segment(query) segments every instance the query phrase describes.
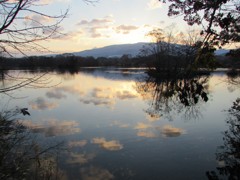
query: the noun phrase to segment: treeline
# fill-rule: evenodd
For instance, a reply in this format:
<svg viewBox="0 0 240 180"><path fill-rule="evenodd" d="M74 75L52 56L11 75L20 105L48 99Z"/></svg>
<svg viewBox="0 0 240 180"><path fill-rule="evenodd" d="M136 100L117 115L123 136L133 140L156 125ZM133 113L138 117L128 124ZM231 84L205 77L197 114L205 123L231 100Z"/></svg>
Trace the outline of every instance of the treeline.
<svg viewBox="0 0 240 180"><path fill-rule="evenodd" d="M183 68L189 63L184 57L180 56L169 55L156 58L156 55L140 56L136 57L132 57L129 55L124 55L121 57L110 57L112 58L101 57L95 58L91 56L89 57L85 57L75 56L71 54L62 54L64 55L50 56L34 56L18 58L8 58L0 57L0 69L39 69L43 68L56 69L71 69L76 70L81 67L155 67L157 62L161 59L165 61L162 62L167 62L169 68L178 65L178 68ZM240 68L240 56L236 55L237 54L232 52L224 56L218 56L214 59L216 59L216 68ZM163 66L163 64L160 65Z"/></svg>
<svg viewBox="0 0 240 180"><path fill-rule="evenodd" d="M62 54L64 55L50 56L35 56L19 58L3 58L5 57L0 58L0 68L3 69L35 69L42 68L65 69L76 69L82 67L99 67L103 66L108 67L112 66L117 67L148 67L152 65L154 60L151 56L145 57L132 57L129 55L124 55L121 57L110 57L112 58L101 57L95 58L91 56L89 57L84 57Z"/></svg>

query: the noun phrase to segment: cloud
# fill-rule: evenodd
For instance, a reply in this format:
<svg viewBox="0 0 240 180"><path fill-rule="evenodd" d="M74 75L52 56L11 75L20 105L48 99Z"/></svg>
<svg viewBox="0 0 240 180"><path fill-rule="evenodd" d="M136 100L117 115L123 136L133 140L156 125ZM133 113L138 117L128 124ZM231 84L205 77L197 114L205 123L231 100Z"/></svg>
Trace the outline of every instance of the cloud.
<svg viewBox="0 0 240 180"><path fill-rule="evenodd" d="M181 135L185 132L183 129L174 127L170 125L166 125L162 128L158 128L163 136L168 137L177 137Z"/></svg>
<svg viewBox="0 0 240 180"><path fill-rule="evenodd" d="M40 98L40 97L36 99L36 100L29 103L32 108L32 109L37 110L43 110L47 109L50 110L55 108L59 105L56 103L51 103L47 102L44 98Z"/></svg>
<svg viewBox="0 0 240 180"><path fill-rule="evenodd" d="M152 126L153 125L142 123L141 122L139 123L133 128L139 130L151 128Z"/></svg>
<svg viewBox="0 0 240 180"><path fill-rule="evenodd" d="M46 5L51 4L55 2L60 2L67 3L71 1L69 0L40 0L42 1L38 1L36 2L42 5Z"/></svg>
<svg viewBox="0 0 240 180"><path fill-rule="evenodd" d="M107 16L103 18L93 19L89 21L88 20L84 20L80 21L77 25L83 28L88 35L93 38L108 37L109 37L109 30L110 32L113 25L114 21L112 16Z"/></svg>
<svg viewBox="0 0 240 180"><path fill-rule="evenodd" d="M161 20L163 21L158 22L161 24L165 24L165 21Z"/></svg>
<svg viewBox="0 0 240 180"><path fill-rule="evenodd" d="M150 0L148 4L147 3L148 9L150 9L151 10L161 8L162 7L162 3L157 0Z"/></svg>
<svg viewBox="0 0 240 180"><path fill-rule="evenodd" d="M53 23L54 22L54 18L52 18L45 16L34 14L33 15L29 15L24 17L24 24L29 25L32 27L45 26L49 23ZM45 28L45 32L43 33L48 34L48 32L51 32L51 29Z"/></svg>
<svg viewBox="0 0 240 180"><path fill-rule="evenodd" d="M83 20L79 23L77 24L80 25L87 25L98 26L102 26L104 24L111 23L114 21L108 17L101 19L92 19L91 21Z"/></svg>
<svg viewBox="0 0 240 180"><path fill-rule="evenodd" d="M82 165L87 163L91 160L97 155L93 154L85 154L75 153L71 152L70 155L70 157L65 161L69 164L80 164Z"/></svg>
<svg viewBox="0 0 240 180"><path fill-rule="evenodd" d="M59 99L66 98L66 95L62 93L74 94L78 95L82 95L84 93L79 90L73 87L69 87L65 86L66 87L59 87L47 92L46 95L48 98L52 98Z"/></svg>
<svg viewBox="0 0 240 180"><path fill-rule="evenodd" d="M71 31L67 32L64 32L64 30L58 30L62 33L58 34L57 34L52 38L55 40L77 40L81 37L83 36L84 32L80 30Z"/></svg>
<svg viewBox="0 0 240 180"><path fill-rule="evenodd" d="M111 151L115 151L123 149L123 145L119 143L119 141L114 140L108 141L104 138L100 138L96 137L98 138L93 138L92 141L93 144L97 144L104 149Z"/></svg>
<svg viewBox="0 0 240 180"><path fill-rule="evenodd" d="M65 121L61 121L54 119L50 119L42 122L38 122L34 123L31 121L29 121L23 120L21 123L28 128L34 133L41 133L45 134L46 137L57 136L64 135L68 135L78 133L81 131L79 127L79 123L75 121L71 121L67 120Z"/></svg>
<svg viewBox="0 0 240 180"><path fill-rule="evenodd" d="M113 35L117 33L120 34L128 34L135 30L139 29L139 27L132 25L126 25L124 24L120 25L116 25L113 16L105 16L107 17L88 20L81 20L78 24L77 22L77 26L81 27L81 29L83 29L86 35L86 36L90 36L92 38L108 38Z"/></svg>
<svg viewBox="0 0 240 180"><path fill-rule="evenodd" d="M119 25L121 26L117 26L115 29L116 32L118 33L125 34L129 34L131 31L136 30L139 28L137 26L129 25Z"/></svg>
<svg viewBox="0 0 240 180"><path fill-rule="evenodd" d="M89 167L87 168L81 168L81 179L86 180L110 180L115 179L114 177L108 170L96 167Z"/></svg>
<svg viewBox="0 0 240 180"><path fill-rule="evenodd" d="M87 144L87 140L82 140L80 141L70 141L68 144L68 145L70 148L75 147L83 147Z"/></svg>

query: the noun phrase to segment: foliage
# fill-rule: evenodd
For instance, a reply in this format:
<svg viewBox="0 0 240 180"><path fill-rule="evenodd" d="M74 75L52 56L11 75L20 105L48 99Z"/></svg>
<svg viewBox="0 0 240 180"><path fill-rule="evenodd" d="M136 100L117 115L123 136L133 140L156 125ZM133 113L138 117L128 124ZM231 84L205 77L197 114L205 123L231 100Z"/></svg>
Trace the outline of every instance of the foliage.
<svg viewBox="0 0 240 180"><path fill-rule="evenodd" d="M215 58L214 53L215 49L211 46L206 46L202 49L202 37L196 34L197 32L193 30L189 30L187 34L179 33L174 32L173 29L170 30L154 29L147 34L153 39L153 43L150 43L148 47L144 47L142 50L142 54L148 55L152 55L154 59L154 63L150 69L154 68L154 69L158 74L166 76L170 76L174 75L177 76L180 74L185 74L187 75L201 68L214 69L215 67Z"/></svg>
<svg viewBox="0 0 240 180"><path fill-rule="evenodd" d="M19 120L15 118L21 114L30 115L26 108L22 108L11 111L5 111L0 114L0 175L0 179L59 179L60 171L57 170L55 159L55 153L62 145L62 143L57 143L48 147L42 146L39 144L30 132Z"/></svg>
<svg viewBox="0 0 240 180"><path fill-rule="evenodd" d="M46 49L38 43L41 41L52 38L59 33L60 24L64 18L66 18L68 11L67 10L59 15L52 15L46 14L38 10L42 8L43 4L41 4L41 1L35 0L21 0L15 1L4 0L0 2L0 38L1 36L0 45L0 52L4 55L5 54L12 56L12 54L17 52L25 55L25 52L34 51L41 51Z"/></svg>
<svg viewBox="0 0 240 180"><path fill-rule="evenodd" d="M184 1L176 0L158 0L165 3L168 1L170 3L168 13L169 16L174 16L183 15L183 18L190 26L195 25L202 25L202 33L205 37L203 41L203 46L216 46L220 47L228 43L233 42L240 42L240 2L237 0L182 0Z"/></svg>

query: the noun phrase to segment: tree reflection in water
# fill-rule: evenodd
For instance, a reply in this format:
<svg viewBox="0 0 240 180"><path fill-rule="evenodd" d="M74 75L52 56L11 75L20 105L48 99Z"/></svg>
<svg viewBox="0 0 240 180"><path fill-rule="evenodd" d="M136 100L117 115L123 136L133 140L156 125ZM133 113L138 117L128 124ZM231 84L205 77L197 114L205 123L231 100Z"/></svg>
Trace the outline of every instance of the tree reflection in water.
<svg viewBox="0 0 240 180"><path fill-rule="evenodd" d="M227 120L226 121L227 124L229 129L224 132L224 136L223 138L224 144L221 146L219 146L216 154L216 158L219 163L219 167L217 167L217 169L219 173L219 175L214 171L208 172L206 174L208 178L208 179L213 180L221 179L224 177L230 180L235 180L240 179L240 98L238 98L233 104L233 105L228 111L229 116ZM218 175L223 176L220 179Z"/></svg>
<svg viewBox="0 0 240 180"><path fill-rule="evenodd" d="M15 119L20 114L28 114L26 108L22 109L18 109L13 111L5 111L0 114L0 175L0 179L58 179L64 175L58 168L57 163L57 153L63 148L62 143L57 143L53 145L47 147L38 143L36 138L29 131L29 130L20 123L19 120Z"/></svg>
<svg viewBox="0 0 240 180"><path fill-rule="evenodd" d="M229 88L232 92L233 91L240 88L240 70L236 71L238 70L232 70L228 72L227 75L227 82L229 86Z"/></svg>
<svg viewBox="0 0 240 180"><path fill-rule="evenodd" d="M229 129L224 132L224 136L223 138L224 144L217 149L216 158L218 162L220 162L218 167L217 168L217 172L215 171L211 171L206 173L208 179L213 180L224 179L235 180L240 179L240 98L236 98L238 99L234 102L232 107L228 110L228 114L229 116L227 120L226 121L227 124ZM235 71L230 71L227 73L228 77L227 81L229 85L229 88L233 91L240 88L240 72L233 70Z"/></svg>
<svg viewBox="0 0 240 180"><path fill-rule="evenodd" d="M216 158L219 163L220 161L220 165L217 168L218 173L214 171L208 172L206 174L209 180L216 180L224 178L224 179L235 180L239 180L240 178L240 98L236 98L238 99L233 103L233 105L228 111L229 116L227 120L226 121L227 124L229 129L224 132L224 136L223 138L224 144L217 149Z"/></svg>
<svg viewBox="0 0 240 180"><path fill-rule="evenodd" d="M137 82L137 91L141 94L144 99L149 100L150 106L147 112L150 116L161 115L159 116L167 115L170 120L172 119L172 114L175 112L179 113L183 111L185 112L185 118L188 119L194 118L198 118L200 114L199 106L200 102L208 102L208 86L209 76L196 76L192 78L169 79L167 78L164 79L152 77L147 77L146 81L141 81Z"/></svg>

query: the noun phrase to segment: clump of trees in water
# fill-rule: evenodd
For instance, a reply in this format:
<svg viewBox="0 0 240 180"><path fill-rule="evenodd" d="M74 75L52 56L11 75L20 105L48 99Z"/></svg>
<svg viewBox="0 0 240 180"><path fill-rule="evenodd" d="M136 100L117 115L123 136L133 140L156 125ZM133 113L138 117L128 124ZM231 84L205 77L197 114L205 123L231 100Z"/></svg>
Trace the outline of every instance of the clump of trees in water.
<svg viewBox="0 0 240 180"><path fill-rule="evenodd" d="M215 68L217 64L215 60L214 48L203 53L201 52L202 36L200 36L196 30L189 30L186 35L181 32L174 32L174 29L172 27L165 29L154 29L147 34L152 38L154 43L150 44L150 45L143 48L142 53L152 57L154 60L148 71L150 75L165 77L166 76L174 76L185 75L197 70L200 68L204 68L208 70Z"/></svg>
<svg viewBox="0 0 240 180"><path fill-rule="evenodd" d="M239 25L240 21L239 17L240 11L240 6L239 1L231 0L219 0L215 1L209 0L200 1L198 0L194 0L190 1L186 0L181 1L177 0L158 0L163 3L169 2L168 16L172 17L177 16L183 16L183 20L190 26L196 25L201 27L201 31L198 33L203 37L194 46L198 49L192 54L194 61L191 68L195 70L203 65L210 69L214 64L215 66L213 53L216 48L221 48L225 45L231 43L236 43L240 42L240 29Z"/></svg>

